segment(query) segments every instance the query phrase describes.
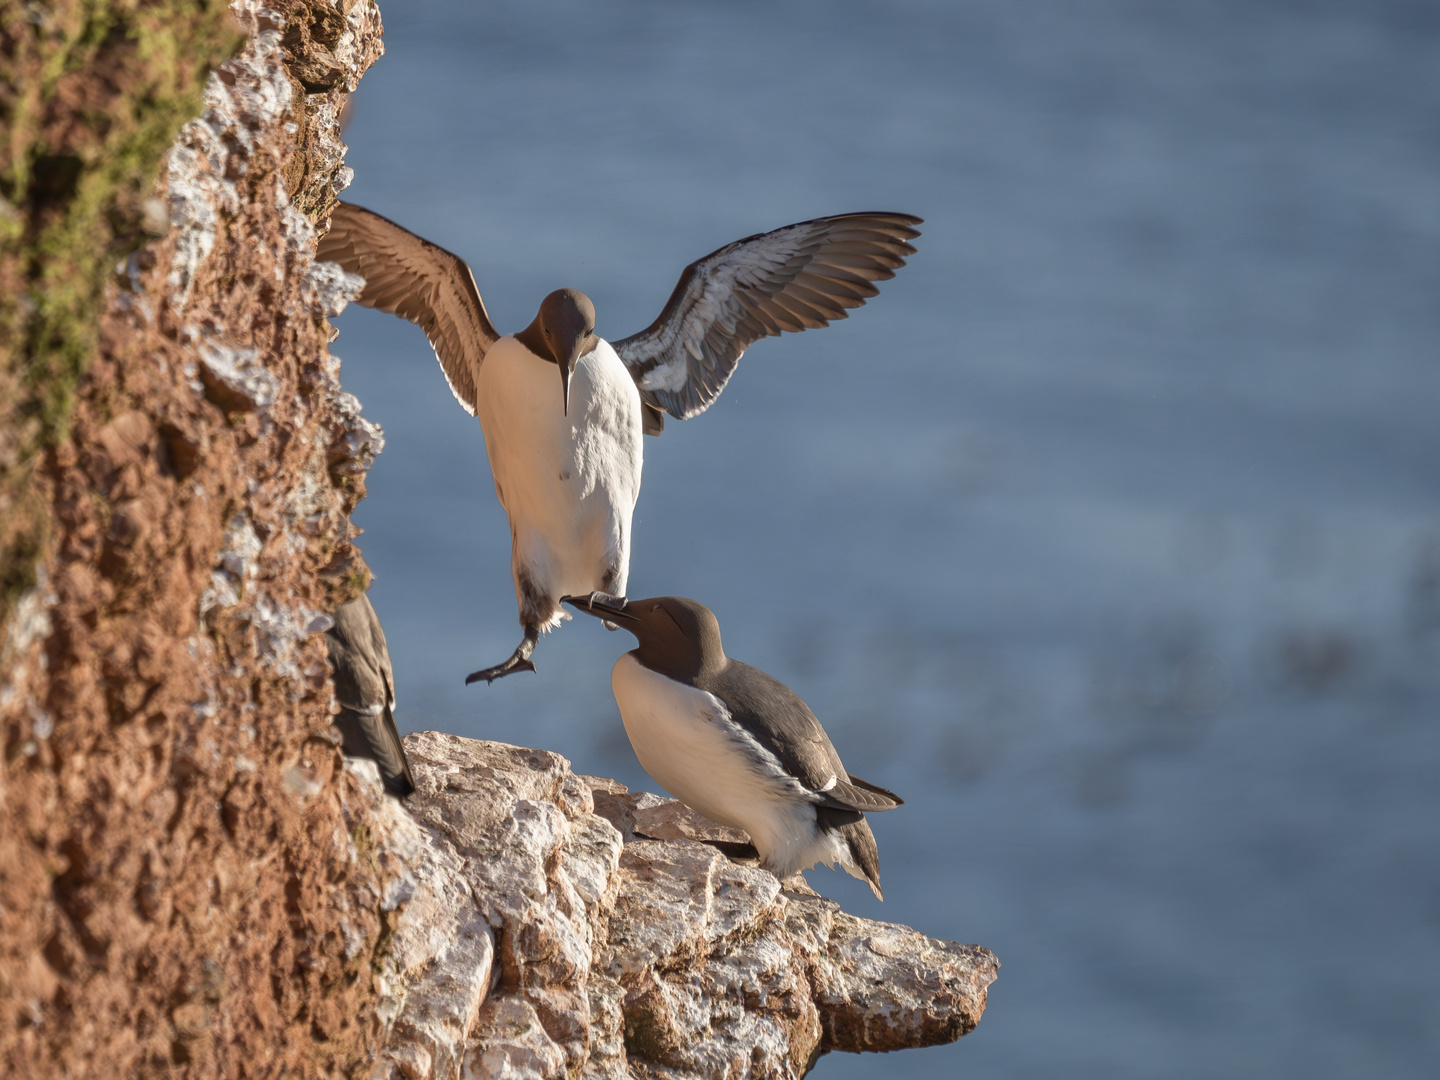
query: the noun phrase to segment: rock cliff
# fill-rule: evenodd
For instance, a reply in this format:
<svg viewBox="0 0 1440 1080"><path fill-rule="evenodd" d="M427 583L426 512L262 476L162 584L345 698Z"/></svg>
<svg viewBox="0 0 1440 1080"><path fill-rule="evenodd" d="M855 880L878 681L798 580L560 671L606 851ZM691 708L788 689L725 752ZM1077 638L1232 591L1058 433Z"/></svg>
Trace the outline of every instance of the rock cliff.
<svg viewBox="0 0 1440 1080"><path fill-rule="evenodd" d="M575 775L557 754L427 732L405 738L418 789L406 806L379 797L378 774L365 762L376 822L371 851L396 873L384 903L392 936L382 967L387 1028L379 1074L400 1077L451 1076L462 1060L470 1076L798 1077L828 1051L885 1051L954 1041L977 1025L999 965L983 947L933 940L906 927L854 918L794 881L788 891L769 872L733 861L708 843L682 838L714 829L673 800L629 793L613 781Z"/></svg>
<svg viewBox="0 0 1440 1080"><path fill-rule="evenodd" d="M0 633L0 1001L0 1071L9 1076L130 1075L177 1069L194 1076L314 1074L362 1065L378 1029L371 965L382 936L378 873L355 857L344 810L354 788L333 741L323 615L367 583L348 519L381 436L340 388L326 321L360 283L311 260L317 223L346 178L337 117L346 92L380 53L380 15L367 0L237 0L229 10L245 38L157 144L87 136L108 123L155 134L128 117L161 82L154 67L181 61L216 5L136 3L7 6L7 132L19 136L39 110L29 157L8 160L6 201L18 225L7 237L3 265L20 290L7 314L4 368L17 390L4 421L6 534L29 539L6 548L5 582L18 585ZM98 181L128 162L135 174L106 188ZM57 73L28 108L22 90ZM83 273L101 267L93 297Z"/></svg>
<svg viewBox="0 0 1440 1080"><path fill-rule="evenodd" d="M380 14L370 0L237 0L229 4L156 0L27 4L0 2L0 110L9 139L0 152L0 927L0 1070L4 1075L393 1076L683 1076L798 1075L826 1050L880 1050L954 1040L978 1022L995 965L988 952L853 918L693 839L709 835L677 805L574 774L557 755L427 734L409 738L421 788L407 809L380 795L368 769L340 757L323 635L330 612L369 583L349 518L383 438L341 386L329 322L362 283L312 256L330 204L349 181L338 122L345 96L382 52Z"/></svg>

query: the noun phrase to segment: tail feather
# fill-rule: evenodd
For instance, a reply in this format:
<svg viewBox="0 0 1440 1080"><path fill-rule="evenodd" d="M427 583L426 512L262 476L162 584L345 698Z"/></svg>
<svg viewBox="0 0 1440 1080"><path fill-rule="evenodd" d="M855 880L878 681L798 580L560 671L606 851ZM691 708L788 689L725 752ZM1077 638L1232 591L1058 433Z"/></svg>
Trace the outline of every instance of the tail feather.
<svg viewBox="0 0 1440 1080"><path fill-rule="evenodd" d="M386 791L400 799L415 791L413 776L391 710L387 707L379 714L365 715L343 707L333 722L342 734L343 751L347 756L365 758L376 761Z"/></svg>
<svg viewBox="0 0 1440 1080"><path fill-rule="evenodd" d="M856 822L844 825L840 828L854 865L846 865L845 869L853 876L865 880L876 897L883 902L883 896L880 883L878 848L872 832L867 822L863 818Z"/></svg>

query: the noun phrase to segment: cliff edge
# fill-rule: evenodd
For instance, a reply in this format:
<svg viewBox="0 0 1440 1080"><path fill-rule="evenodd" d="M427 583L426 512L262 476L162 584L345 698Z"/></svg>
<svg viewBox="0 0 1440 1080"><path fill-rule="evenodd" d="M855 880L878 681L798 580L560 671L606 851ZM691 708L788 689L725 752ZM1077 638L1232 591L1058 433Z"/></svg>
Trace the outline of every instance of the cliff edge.
<svg viewBox="0 0 1440 1080"><path fill-rule="evenodd" d="M453 1077L800 1077L825 1053L883 1051L953 1042L978 1024L999 965L986 948L934 940L906 927L855 918L802 886L786 891L769 872L732 861L708 843L685 838L714 828L673 800L629 792L613 781L575 775L558 754L428 732L405 737L418 789L405 806L380 798L378 776L369 762L351 766L369 779L377 831L370 837L377 863L395 867L387 924L392 936L381 975L387 1028L376 1075L400 1078Z"/></svg>

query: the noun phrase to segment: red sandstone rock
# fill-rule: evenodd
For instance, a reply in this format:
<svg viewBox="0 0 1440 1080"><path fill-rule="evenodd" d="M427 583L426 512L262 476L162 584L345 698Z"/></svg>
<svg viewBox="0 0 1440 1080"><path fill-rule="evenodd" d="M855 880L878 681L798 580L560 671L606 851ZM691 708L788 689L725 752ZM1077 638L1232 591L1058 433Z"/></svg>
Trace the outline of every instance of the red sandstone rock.
<svg viewBox="0 0 1440 1080"><path fill-rule="evenodd" d="M359 285L312 263L313 238L327 199L345 176L335 120L347 90L380 52L380 17L370 2L236 0L232 10L250 38L207 84L204 114L185 127L167 157L157 189L156 237L119 266L108 292L98 348L77 391L70 438L45 461L41 478L55 530L42 581L0 632L0 719L5 734L0 789L0 1073L9 1076L152 1074L176 1067L193 1076L312 1075L365 1061L377 1030L371 962L382 935L383 873L358 853L354 837L368 829L357 780L343 770L330 726L331 692L316 618L365 582L348 520L380 436L340 390L326 320ZM286 65L285 34L318 20L334 31L327 54L342 73L326 90L308 94ZM97 106L72 79L77 109Z"/></svg>

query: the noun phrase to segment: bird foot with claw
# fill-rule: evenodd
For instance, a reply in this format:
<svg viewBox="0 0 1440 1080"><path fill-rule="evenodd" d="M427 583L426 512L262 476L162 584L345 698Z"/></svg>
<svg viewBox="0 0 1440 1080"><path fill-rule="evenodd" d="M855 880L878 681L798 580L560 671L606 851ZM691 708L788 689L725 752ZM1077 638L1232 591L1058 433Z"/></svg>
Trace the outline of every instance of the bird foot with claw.
<svg viewBox="0 0 1440 1080"><path fill-rule="evenodd" d="M531 660L518 652L501 664L474 672L467 676L465 680L466 686L481 680L491 683L496 679L518 672L525 671L535 672L536 668Z"/></svg>

